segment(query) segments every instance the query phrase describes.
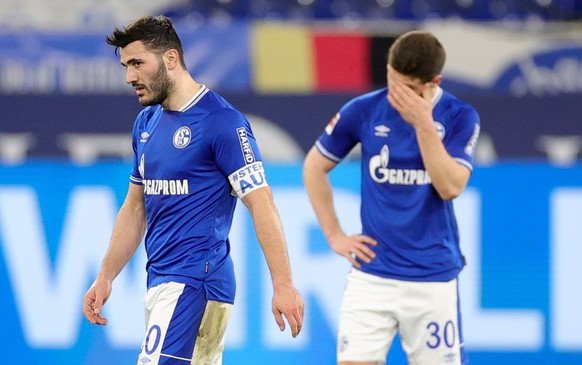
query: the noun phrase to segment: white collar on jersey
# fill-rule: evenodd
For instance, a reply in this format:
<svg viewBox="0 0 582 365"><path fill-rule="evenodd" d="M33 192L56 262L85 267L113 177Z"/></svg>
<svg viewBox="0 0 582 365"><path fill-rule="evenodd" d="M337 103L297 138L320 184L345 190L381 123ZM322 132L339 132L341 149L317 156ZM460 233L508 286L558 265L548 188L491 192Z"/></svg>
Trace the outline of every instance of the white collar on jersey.
<svg viewBox="0 0 582 365"><path fill-rule="evenodd" d="M437 90L435 94L432 99L432 103L433 107L439 102L442 97L443 93L443 89L439 86L437 86Z"/></svg>
<svg viewBox="0 0 582 365"><path fill-rule="evenodd" d="M201 84L201 87L197 93L180 108L178 110L179 112L183 112L189 109L197 103L209 90L204 84Z"/></svg>

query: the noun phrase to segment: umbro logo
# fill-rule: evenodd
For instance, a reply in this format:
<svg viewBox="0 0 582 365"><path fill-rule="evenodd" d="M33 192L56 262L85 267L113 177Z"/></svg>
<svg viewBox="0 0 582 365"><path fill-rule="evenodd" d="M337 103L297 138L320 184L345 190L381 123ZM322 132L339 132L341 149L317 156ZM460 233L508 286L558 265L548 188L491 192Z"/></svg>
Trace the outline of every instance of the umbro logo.
<svg viewBox="0 0 582 365"><path fill-rule="evenodd" d="M140 142L146 142L149 136L150 136L148 132L142 132L140 136L141 137Z"/></svg>
<svg viewBox="0 0 582 365"><path fill-rule="evenodd" d="M380 137L388 137L388 133L390 132L390 128L384 125L379 125L375 127L374 128L375 132L374 135Z"/></svg>

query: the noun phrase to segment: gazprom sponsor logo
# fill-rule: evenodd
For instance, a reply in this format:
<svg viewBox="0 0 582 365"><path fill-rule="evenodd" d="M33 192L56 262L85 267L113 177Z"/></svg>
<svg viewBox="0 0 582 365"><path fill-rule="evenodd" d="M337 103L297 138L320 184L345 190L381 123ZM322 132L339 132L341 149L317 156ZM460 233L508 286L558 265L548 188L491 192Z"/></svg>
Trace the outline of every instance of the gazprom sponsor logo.
<svg viewBox="0 0 582 365"><path fill-rule="evenodd" d="M420 169L393 169L377 167L372 167L372 161L370 161L370 174L373 180L378 183L386 183L394 185L426 185L431 183L431 179L427 171Z"/></svg>
<svg viewBox="0 0 582 365"><path fill-rule="evenodd" d="M189 191L188 179L178 180L172 180L150 179L143 179L144 190L144 194L149 195L187 195Z"/></svg>
<svg viewBox="0 0 582 365"><path fill-rule="evenodd" d="M244 160L246 164L250 164L255 162L255 158L254 153L250 144L246 129L243 127L236 129L239 140Z"/></svg>
<svg viewBox="0 0 582 365"><path fill-rule="evenodd" d="M372 157L369 163L369 172L372 179L373 180L378 183L386 183L394 185L426 185L431 183L431 179L427 171L422 169L394 169L388 168L389 156L389 150L387 145L384 145L379 154Z"/></svg>

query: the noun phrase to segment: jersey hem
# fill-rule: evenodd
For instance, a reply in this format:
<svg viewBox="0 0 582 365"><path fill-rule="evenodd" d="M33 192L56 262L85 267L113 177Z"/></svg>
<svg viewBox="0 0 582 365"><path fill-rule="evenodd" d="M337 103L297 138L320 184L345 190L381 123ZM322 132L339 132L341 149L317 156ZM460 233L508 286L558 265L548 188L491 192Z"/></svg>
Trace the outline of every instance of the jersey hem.
<svg viewBox="0 0 582 365"><path fill-rule="evenodd" d="M365 273L383 278L403 281L416 282L447 282L454 279L458 278L461 271L461 269L450 270L444 273L437 275L432 275L424 277L414 277L402 275L398 275L389 273L380 273L376 271L371 270L367 270L363 267L359 268L352 266L352 270L357 270Z"/></svg>
<svg viewBox="0 0 582 365"><path fill-rule="evenodd" d="M171 275L167 276L159 276L152 280L148 280L147 288L148 290L156 286L170 282L174 282L182 284L187 285L196 289L204 288L207 295L207 299L210 300L230 304L234 304L234 295L232 298L224 297L220 297L210 294L209 290L205 287L209 284L202 281L191 278L181 276Z"/></svg>

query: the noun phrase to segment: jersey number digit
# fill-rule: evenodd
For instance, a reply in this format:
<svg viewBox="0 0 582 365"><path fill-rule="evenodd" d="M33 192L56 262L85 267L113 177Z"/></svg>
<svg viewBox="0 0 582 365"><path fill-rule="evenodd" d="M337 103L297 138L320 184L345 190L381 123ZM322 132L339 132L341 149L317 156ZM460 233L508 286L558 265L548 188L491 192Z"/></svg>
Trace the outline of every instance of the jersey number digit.
<svg viewBox="0 0 582 365"><path fill-rule="evenodd" d="M157 348L160 342L161 336L161 330L159 326L155 325L150 328L146 337L144 348L146 354L149 355L153 354ZM150 343L153 341L151 348L150 347Z"/></svg>
<svg viewBox="0 0 582 365"><path fill-rule="evenodd" d="M452 348L455 344L456 336L455 326L453 322L449 320L445 324L441 332L441 328L437 322L431 322L427 325L427 329L430 333L430 339L426 343L429 348L434 349L438 348L441 344L442 341L448 348Z"/></svg>

